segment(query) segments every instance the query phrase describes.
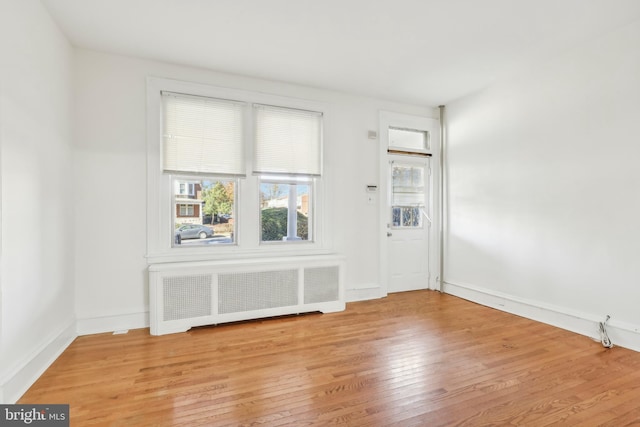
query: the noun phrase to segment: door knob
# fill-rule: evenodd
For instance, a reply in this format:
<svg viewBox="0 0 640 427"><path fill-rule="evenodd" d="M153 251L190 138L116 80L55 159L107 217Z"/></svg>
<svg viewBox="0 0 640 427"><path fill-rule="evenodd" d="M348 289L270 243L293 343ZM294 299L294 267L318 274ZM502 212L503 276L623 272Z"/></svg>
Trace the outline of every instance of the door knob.
<svg viewBox="0 0 640 427"><path fill-rule="evenodd" d="M392 233L391 232L387 232L387 237L391 237L392 235Z"/></svg>

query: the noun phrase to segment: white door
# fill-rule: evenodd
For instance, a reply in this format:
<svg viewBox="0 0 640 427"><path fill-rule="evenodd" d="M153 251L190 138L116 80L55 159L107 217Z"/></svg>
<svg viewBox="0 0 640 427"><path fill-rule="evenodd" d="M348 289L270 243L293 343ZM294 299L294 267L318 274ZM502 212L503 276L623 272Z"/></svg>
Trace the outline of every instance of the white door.
<svg viewBox="0 0 640 427"><path fill-rule="evenodd" d="M381 111L380 116L380 229L381 233L380 260L381 294L422 289L438 289L439 284L440 196L436 191L439 187L439 160L440 149L438 119Z"/></svg>
<svg viewBox="0 0 640 427"><path fill-rule="evenodd" d="M430 159L422 157L399 156L389 155L388 160L387 235L388 267L388 292L396 292L429 288L429 236L431 227L430 206Z"/></svg>

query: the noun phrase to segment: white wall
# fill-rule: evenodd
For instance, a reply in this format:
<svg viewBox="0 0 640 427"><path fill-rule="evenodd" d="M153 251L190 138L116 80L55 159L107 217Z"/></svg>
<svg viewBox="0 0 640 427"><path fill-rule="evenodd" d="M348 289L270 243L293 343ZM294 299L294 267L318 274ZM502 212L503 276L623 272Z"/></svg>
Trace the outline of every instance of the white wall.
<svg viewBox="0 0 640 427"><path fill-rule="evenodd" d="M611 339L640 350L640 284L640 181L638 125L640 121L640 21L599 38L534 67L475 95L463 99L448 106L448 189L449 211L445 274L449 291L596 336L595 320L602 320L609 313L616 336Z"/></svg>
<svg viewBox="0 0 640 427"><path fill-rule="evenodd" d="M1 0L0 5L0 85L1 214L2 218L1 239L2 251L0 279L1 302L0 307L0 401L14 402L26 388L73 338L75 330L73 272L73 221L71 169L71 107L72 49L38 0L9 1Z"/></svg>
<svg viewBox="0 0 640 427"><path fill-rule="evenodd" d="M378 208L366 203L365 187L378 181L377 141L367 139L367 131L378 129L378 111L382 109L420 115L434 115L434 110L421 107L402 105L316 89L260 80L174 65L77 49L75 57L75 161L76 251L76 309L79 320L79 333L147 326L148 296L146 274L146 113L146 77L153 76L306 99L329 104L332 109L333 125L326 133L325 175L328 182L327 191L335 211L330 212L334 249L347 257L347 289L375 287L380 285L377 266L378 248Z"/></svg>

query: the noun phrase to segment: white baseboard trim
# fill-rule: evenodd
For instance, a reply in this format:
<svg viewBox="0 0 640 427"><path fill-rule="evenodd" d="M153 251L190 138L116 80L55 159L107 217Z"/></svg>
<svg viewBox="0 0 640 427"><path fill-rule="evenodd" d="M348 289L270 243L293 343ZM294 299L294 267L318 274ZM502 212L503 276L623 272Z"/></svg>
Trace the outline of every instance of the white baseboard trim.
<svg viewBox="0 0 640 427"><path fill-rule="evenodd" d="M374 299L378 299L384 296L379 286L373 286L373 287L353 289L346 289L346 302L352 302L369 300Z"/></svg>
<svg viewBox="0 0 640 427"><path fill-rule="evenodd" d="M544 323L586 336L598 341L600 340L598 323L605 320L602 316L590 313L581 312L566 308L543 303L471 285L445 282L443 288L443 292L486 306ZM640 352L640 325L633 325L613 319L607 323L607 332L609 337L614 345Z"/></svg>
<svg viewBox="0 0 640 427"><path fill-rule="evenodd" d="M149 312L134 313L87 318L77 319L77 333L79 336L123 330L145 328L149 328Z"/></svg>
<svg viewBox="0 0 640 427"><path fill-rule="evenodd" d="M76 320L71 320L63 327L49 336L38 349L26 357L22 363L9 372L0 385L0 402L6 404L13 404L23 395L73 341L77 337L76 332Z"/></svg>

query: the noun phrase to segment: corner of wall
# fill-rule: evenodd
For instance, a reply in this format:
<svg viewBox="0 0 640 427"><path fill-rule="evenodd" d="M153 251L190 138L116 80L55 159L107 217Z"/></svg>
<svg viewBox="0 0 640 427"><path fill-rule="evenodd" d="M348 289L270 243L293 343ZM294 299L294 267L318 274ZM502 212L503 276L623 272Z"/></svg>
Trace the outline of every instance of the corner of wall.
<svg viewBox="0 0 640 427"><path fill-rule="evenodd" d="M76 321L74 319L55 333L49 336L38 349L31 354L27 356L22 364L10 369L7 375L0 383L0 402L7 404L16 403L21 397L76 338Z"/></svg>

